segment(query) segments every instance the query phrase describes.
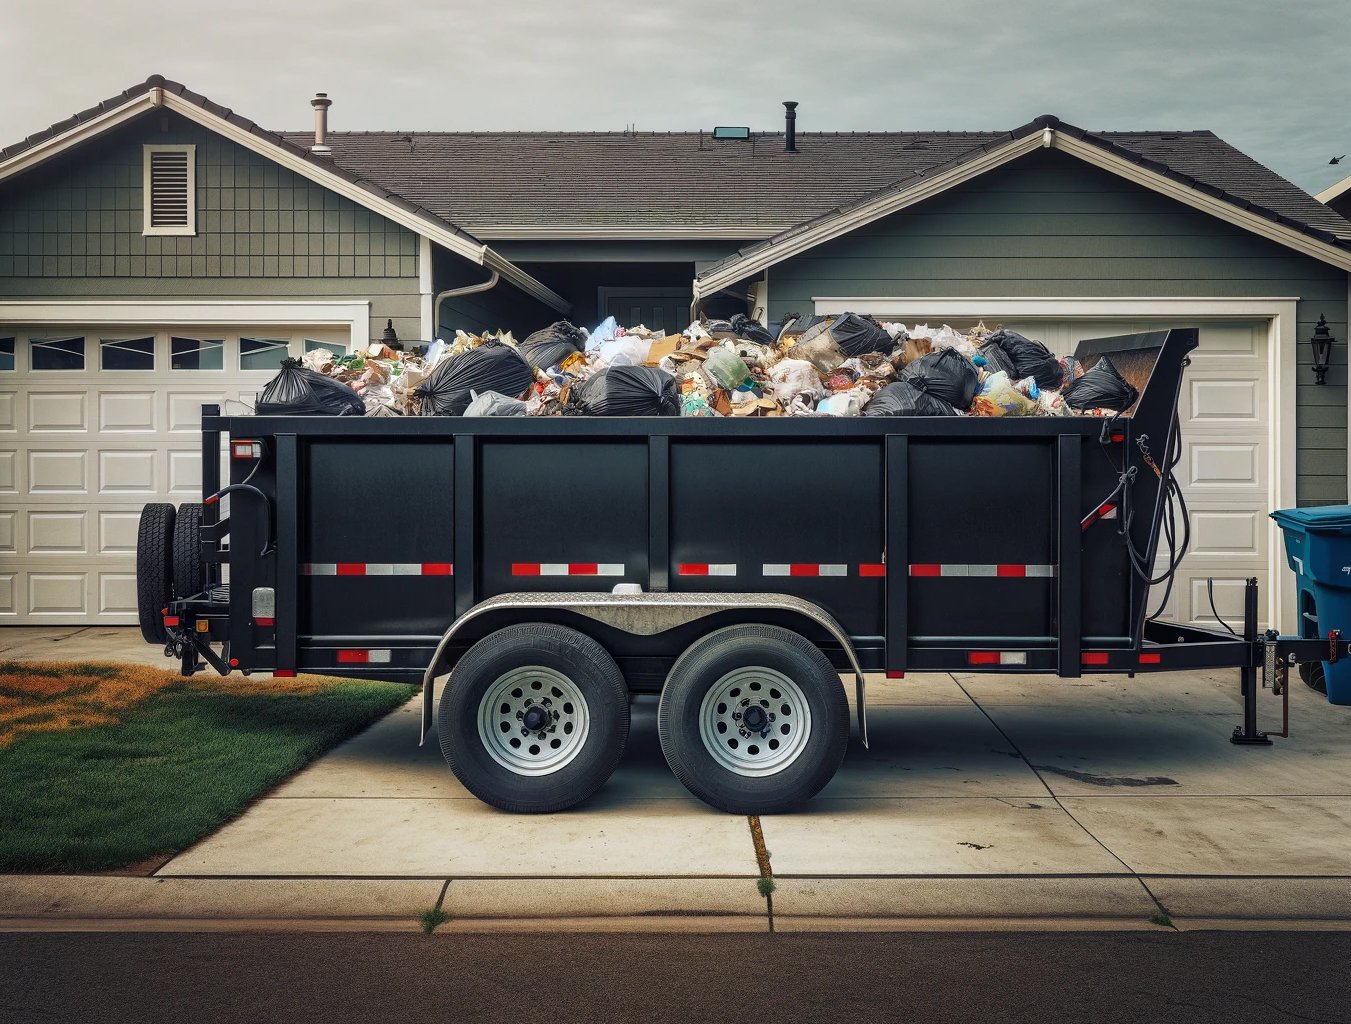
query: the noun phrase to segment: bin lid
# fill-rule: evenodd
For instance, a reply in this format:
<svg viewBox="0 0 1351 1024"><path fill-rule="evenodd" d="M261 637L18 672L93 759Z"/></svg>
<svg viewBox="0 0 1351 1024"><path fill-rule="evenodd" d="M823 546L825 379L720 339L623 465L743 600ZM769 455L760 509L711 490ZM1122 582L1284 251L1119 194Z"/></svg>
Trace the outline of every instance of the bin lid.
<svg viewBox="0 0 1351 1024"><path fill-rule="evenodd" d="M1351 505L1341 505L1315 506L1281 510L1271 513L1271 517L1283 528L1288 527L1308 532L1336 532L1351 530Z"/></svg>

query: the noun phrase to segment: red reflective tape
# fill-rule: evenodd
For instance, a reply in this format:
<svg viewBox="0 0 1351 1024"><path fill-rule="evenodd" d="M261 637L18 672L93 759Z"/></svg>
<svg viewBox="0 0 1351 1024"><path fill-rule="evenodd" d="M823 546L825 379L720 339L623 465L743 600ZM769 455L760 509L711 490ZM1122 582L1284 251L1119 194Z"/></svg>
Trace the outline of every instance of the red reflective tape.
<svg viewBox="0 0 1351 1024"><path fill-rule="evenodd" d="M709 563L685 563L678 566L678 574L682 576L709 576Z"/></svg>
<svg viewBox="0 0 1351 1024"><path fill-rule="evenodd" d="M972 651L968 653L968 663L973 665L1000 664L1000 653L997 651Z"/></svg>
<svg viewBox="0 0 1351 1024"><path fill-rule="evenodd" d="M336 563L336 575L341 576L366 576L366 563Z"/></svg>
<svg viewBox="0 0 1351 1024"><path fill-rule="evenodd" d="M1161 664L1161 653L1142 653L1139 658L1140 664Z"/></svg>
<svg viewBox="0 0 1351 1024"><path fill-rule="evenodd" d="M814 563L795 563L790 565L789 575L793 577L815 577L819 575L819 565Z"/></svg>
<svg viewBox="0 0 1351 1024"><path fill-rule="evenodd" d="M599 569L598 563L569 563L568 568L568 575L573 576L591 576L598 575Z"/></svg>
<svg viewBox="0 0 1351 1024"><path fill-rule="evenodd" d="M234 667L238 667L239 663L238 658L230 658L229 661L229 666L233 668Z"/></svg>
<svg viewBox="0 0 1351 1024"><path fill-rule="evenodd" d="M421 570L421 574L425 576L453 576L453 564L449 563L422 563Z"/></svg>
<svg viewBox="0 0 1351 1024"><path fill-rule="evenodd" d="M337 653L337 662L341 664L348 663L367 663L369 659L369 652L366 650L339 650Z"/></svg>
<svg viewBox="0 0 1351 1024"><path fill-rule="evenodd" d="M219 502L220 498L219 494L214 494L204 499L204 505L209 506L215 505Z"/></svg>
<svg viewBox="0 0 1351 1024"><path fill-rule="evenodd" d="M273 676L277 678L294 678L297 674L295 670L281 669L277 669L273 671Z"/></svg>
<svg viewBox="0 0 1351 1024"><path fill-rule="evenodd" d="M941 564L916 564L910 566L910 573L913 576L930 577L936 577L941 576Z"/></svg>
<svg viewBox="0 0 1351 1024"><path fill-rule="evenodd" d="M1021 564L1001 564L996 566L996 576L1001 577L1026 577L1026 566Z"/></svg>
<svg viewBox="0 0 1351 1024"><path fill-rule="evenodd" d="M511 566L511 576L540 576L540 563L513 563Z"/></svg>
<svg viewBox="0 0 1351 1024"><path fill-rule="evenodd" d="M886 568L884 564L878 563L867 563L859 565L859 575L862 577L882 577L886 575Z"/></svg>
<svg viewBox="0 0 1351 1024"><path fill-rule="evenodd" d="M180 618L176 616L165 615L163 621L166 627L178 626L180 623Z"/></svg>
<svg viewBox="0 0 1351 1024"><path fill-rule="evenodd" d="M886 671L886 679L905 679L905 671Z"/></svg>
<svg viewBox="0 0 1351 1024"><path fill-rule="evenodd" d="M275 626L275 619L271 617L258 617L254 619L255 625L262 626Z"/></svg>
<svg viewBox="0 0 1351 1024"><path fill-rule="evenodd" d="M1106 666L1109 662L1109 656L1108 652L1083 652L1081 659L1082 664L1086 666Z"/></svg>

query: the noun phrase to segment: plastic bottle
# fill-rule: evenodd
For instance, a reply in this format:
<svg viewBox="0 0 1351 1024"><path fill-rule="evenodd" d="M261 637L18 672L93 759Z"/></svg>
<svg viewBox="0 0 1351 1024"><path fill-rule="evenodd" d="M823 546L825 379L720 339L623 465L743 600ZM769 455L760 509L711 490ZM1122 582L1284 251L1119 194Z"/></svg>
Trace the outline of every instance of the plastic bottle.
<svg viewBox="0 0 1351 1024"><path fill-rule="evenodd" d="M750 380L750 371L744 362L729 348L720 346L710 350L704 365L706 370L720 386L730 391L734 391Z"/></svg>

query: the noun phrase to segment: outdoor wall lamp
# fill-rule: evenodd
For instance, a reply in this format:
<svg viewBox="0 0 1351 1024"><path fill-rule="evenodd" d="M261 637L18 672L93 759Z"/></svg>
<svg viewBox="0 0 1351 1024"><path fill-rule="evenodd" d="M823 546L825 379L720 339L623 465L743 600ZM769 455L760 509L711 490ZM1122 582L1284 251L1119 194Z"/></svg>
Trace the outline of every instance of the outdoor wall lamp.
<svg viewBox="0 0 1351 1024"><path fill-rule="evenodd" d="M1313 352L1313 368L1315 375L1315 384L1326 384L1326 375L1329 368L1334 339L1330 332L1324 315L1321 315L1310 340Z"/></svg>

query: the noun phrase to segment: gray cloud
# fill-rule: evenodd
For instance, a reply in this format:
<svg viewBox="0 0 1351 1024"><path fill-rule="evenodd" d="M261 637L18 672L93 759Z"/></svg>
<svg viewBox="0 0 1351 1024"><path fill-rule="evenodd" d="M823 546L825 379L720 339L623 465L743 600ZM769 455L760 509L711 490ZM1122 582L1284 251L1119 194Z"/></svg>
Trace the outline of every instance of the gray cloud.
<svg viewBox="0 0 1351 1024"><path fill-rule="evenodd" d="M12 142L155 73L163 73L273 129L306 127L309 96L322 89L334 96L334 129L594 129L687 130L728 123L777 128L783 99L801 100L799 127L805 130L993 129L1013 127L1048 111L1089 129L1208 128L1312 192L1342 178L1351 165L1328 166L1328 158L1351 150L1351 81L1341 72L1348 35L1345 4L1334 0L1271 4L1266 0L1033 0L995 5L986 0L789 0L752 7L719 0L665 0L640 6L629 0L594 0L580 6L531 0L356 2L352 0L143 0L89 4L87 0L10 1L0 17L0 55L12 88L0 112L0 142Z"/></svg>

